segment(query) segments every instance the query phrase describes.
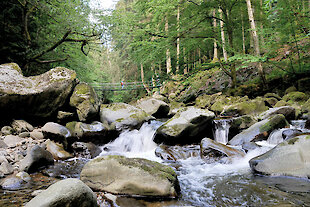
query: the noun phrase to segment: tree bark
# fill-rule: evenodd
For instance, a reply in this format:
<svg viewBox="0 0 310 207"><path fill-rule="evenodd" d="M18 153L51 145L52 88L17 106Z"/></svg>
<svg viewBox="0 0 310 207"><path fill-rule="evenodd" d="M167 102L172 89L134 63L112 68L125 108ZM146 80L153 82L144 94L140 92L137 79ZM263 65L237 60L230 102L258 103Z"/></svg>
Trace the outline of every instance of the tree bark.
<svg viewBox="0 0 310 207"><path fill-rule="evenodd" d="M223 26L224 28L224 22L222 21L220 21L221 35L222 42L222 46L224 59L226 62L228 59L226 48L226 43L224 30ZM222 11L223 10L219 9L220 17L221 20L223 18Z"/></svg>
<svg viewBox="0 0 310 207"><path fill-rule="evenodd" d="M178 32L177 36L178 34L177 43L177 59L176 70L176 74L178 74L180 69L180 39L179 34L180 36L179 32L180 26L180 7L178 3L177 12L177 30Z"/></svg>
<svg viewBox="0 0 310 207"><path fill-rule="evenodd" d="M184 63L184 74L187 74L188 72L187 62L186 53L186 49L187 48L183 47L183 51Z"/></svg>
<svg viewBox="0 0 310 207"><path fill-rule="evenodd" d="M250 0L246 0L248 12L249 19L251 27L251 31L253 38L254 47L255 51L255 55L260 56L260 54L259 39L256 31L256 27L254 19L254 14L252 9L251 2ZM258 71L260 75L263 82L264 86L266 86L266 81L263 67L261 62L259 62L258 65Z"/></svg>
<svg viewBox="0 0 310 207"><path fill-rule="evenodd" d="M172 69L171 64L171 57L169 48L167 48L166 53L166 62L167 74L170 74ZM166 17L165 30L166 34L168 33L169 29L168 17Z"/></svg>
<svg viewBox="0 0 310 207"><path fill-rule="evenodd" d="M141 80L145 89L146 89L147 93L150 94L151 92L147 85L145 84L144 75L144 71L143 64L140 64L141 70Z"/></svg>
<svg viewBox="0 0 310 207"><path fill-rule="evenodd" d="M213 62L217 62L218 60L218 52L216 39L214 39L214 49ZM216 19L217 18L213 18L213 24L214 32L214 36L216 36L217 24ZM215 11L214 9L213 11L213 16L215 17L216 12Z"/></svg>
<svg viewBox="0 0 310 207"><path fill-rule="evenodd" d="M244 24L243 17L243 13L241 13L241 17L242 27L242 44L243 54L247 53L246 52L245 39L245 33Z"/></svg>

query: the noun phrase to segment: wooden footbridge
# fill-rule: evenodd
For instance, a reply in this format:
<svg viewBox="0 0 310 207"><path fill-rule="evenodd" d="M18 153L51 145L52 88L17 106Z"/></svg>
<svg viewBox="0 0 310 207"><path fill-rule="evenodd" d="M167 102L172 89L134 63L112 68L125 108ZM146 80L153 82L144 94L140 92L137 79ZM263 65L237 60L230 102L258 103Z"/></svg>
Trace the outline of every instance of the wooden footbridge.
<svg viewBox="0 0 310 207"><path fill-rule="evenodd" d="M105 91L121 91L132 90L136 90L147 87L148 89L159 88L161 87L161 84L159 79L153 81L137 82L128 82L110 83L94 83L90 85L95 89L96 92L100 92L102 93Z"/></svg>

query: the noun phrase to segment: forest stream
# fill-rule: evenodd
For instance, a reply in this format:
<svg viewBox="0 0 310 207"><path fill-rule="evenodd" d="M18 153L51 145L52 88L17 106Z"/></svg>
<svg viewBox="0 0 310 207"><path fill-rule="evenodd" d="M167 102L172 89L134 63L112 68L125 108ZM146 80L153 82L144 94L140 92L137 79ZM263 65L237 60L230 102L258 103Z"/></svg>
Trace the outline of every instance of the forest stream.
<svg viewBox="0 0 310 207"><path fill-rule="evenodd" d="M172 167L176 170L181 188L181 196L176 200L147 200L123 197L121 196L116 199L112 205L102 199L97 192L99 206L205 206L272 206L276 205L283 206L310 206L310 181L306 179L287 177L271 177L259 176L252 173L248 161L252 158L261 154L269 150L275 146L264 141L256 143L263 146L248 152L245 157L233 159L229 164L218 162L208 164L193 152L187 159L179 159L176 161L164 161L154 154L158 145L152 141L156 130L163 122L158 121L152 121L149 123L144 123L139 130L129 130L123 131L117 139L105 145L101 146L102 151L99 156L108 155L123 155L127 157L139 157L163 163ZM54 165L45 170L41 173L31 174L32 182L17 191L11 190L1 190L1 199L0 206L19 206L30 200L32 191L46 188L49 185L57 180L72 177L79 178L79 174L84 164L89 160L81 158L75 158L65 161L59 161ZM228 134L228 129L223 127L218 130L227 130L225 132L214 131L217 136L224 136ZM191 148L194 150L200 147L192 145ZM224 126L228 126L225 122Z"/></svg>

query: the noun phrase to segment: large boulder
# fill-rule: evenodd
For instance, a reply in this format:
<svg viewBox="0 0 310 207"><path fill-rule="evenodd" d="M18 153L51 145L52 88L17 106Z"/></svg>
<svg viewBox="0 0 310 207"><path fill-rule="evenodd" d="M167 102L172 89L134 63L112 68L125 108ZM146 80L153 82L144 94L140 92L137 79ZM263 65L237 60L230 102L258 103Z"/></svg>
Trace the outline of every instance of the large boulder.
<svg viewBox="0 0 310 207"><path fill-rule="evenodd" d="M206 109L201 109L193 107L186 107L181 109L170 119L157 129L156 134L154 140L157 143L163 143L169 145L182 144L186 144L199 143L201 139L208 134L208 133L212 135L212 121L216 115L214 113Z"/></svg>
<svg viewBox="0 0 310 207"><path fill-rule="evenodd" d="M0 65L0 112L2 116L11 117L17 116L32 117L49 117L55 113L56 113L59 108L64 105L65 101L72 91L73 88L76 83L76 73L73 71L62 67L58 67L38 76L24 77L18 65L14 63L4 64Z"/></svg>
<svg viewBox="0 0 310 207"><path fill-rule="evenodd" d="M266 175L287 176L292 176L308 178L310 177L310 142L310 135L301 135L283 142L278 145L274 148L264 154L257 157L253 158L249 161L251 169L255 172Z"/></svg>
<svg viewBox="0 0 310 207"><path fill-rule="evenodd" d="M163 197L176 197L179 195L180 189L176 173L174 171L171 167L152 161L140 158L128 158L121 156L106 156L93 159L84 166L80 175L82 181L94 190L103 191L115 194L120 194L134 196Z"/></svg>
<svg viewBox="0 0 310 207"><path fill-rule="evenodd" d="M163 118L167 117L170 110L170 108L168 104L163 101L155 99L156 98L148 98L137 101L136 107L140 108L150 115L151 115L157 118Z"/></svg>
<svg viewBox="0 0 310 207"><path fill-rule="evenodd" d="M26 204L26 207L39 207L37 206L52 207L96 207L98 206L96 196L90 188L78 179L70 178L69 179L61 180L47 188Z"/></svg>
<svg viewBox="0 0 310 207"><path fill-rule="evenodd" d="M289 124L285 118L285 116L281 114L277 114L273 116L261 121L256 123L247 129L238 134L231 139L228 143L228 144L233 145L241 145L245 143L250 142L255 139L255 138L261 134L266 133L266 138L269 133L275 129L282 128L289 126Z"/></svg>
<svg viewBox="0 0 310 207"><path fill-rule="evenodd" d="M17 134L24 132L30 132L34 130L34 127L30 124L24 120L14 120L11 124L12 127Z"/></svg>
<svg viewBox="0 0 310 207"><path fill-rule="evenodd" d="M268 108L265 104L265 101L261 98L255 98L257 99L246 101L240 102L229 106L224 108L223 112L220 114L227 116L239 116L253 114L257 114L265 111L269 109Z"/></svg>
<svg viewBox="0 0 310 207"><path fill-rule="evenodd" d="M71 136L75 137L78 141L88 142L92 142L96 144L105 144L112 140L116 138L118 134L115 128L115 125L108 125L107 123L103 123L96 121L90 124L79 122L73 121L75 122L70 122L66 124L66 128L68 128L71 134Z"/></svg>
<svg viewBox="0 0 310 207"><path fill-rule="evenodd" d="M290 103L296 103L296 102L301 104L307 101L309 97L307 94L303 93L304 92L294 91L296 92L291 92L285 95L282 99L287 102Z"/></svg>
<svg viewBox="0 0 310 207"><path fill-rule="evenodd" d="M264 119L266 119L276 114L283 114L287 120L294 120L295 118L295 108L290 106L281 106L283 107L270 108L270 109L266 111L261 114L260 114L259 118L263 120Z"/></svg>
<svg viewBox="0 0 310 207"><path fill-rule="evenodd" d="M100 118L101 122L105 123L106 122L110 124L115 124L117 130L120 130L126 128L133 128L137 127L141 125L145 122L150 120L154 118L141 109L139 109L131 105L123 103L113 103L108 105L102 104L100 108Z"/></svg>
<svg viewBox="0 0 310 207"><path fill-rule="evenodd" d="M22 161L21 159L20 165L19 167L20 171L24 171L29 173L36 172L39 168L44 167L45 167L54 163L53 155L51 153L37 145L35 145L27 154L25 158Z"/></svg>
<svg viewBox="0 0 310 207"><path fill-rule="evenodd" d="M99 112L99 101L96 93L92 87L86 83L79 83L75 88L71 97L70 98L70 106L75 107L76 109L79 120L84 122L90 120L96 116Z"/></svg>

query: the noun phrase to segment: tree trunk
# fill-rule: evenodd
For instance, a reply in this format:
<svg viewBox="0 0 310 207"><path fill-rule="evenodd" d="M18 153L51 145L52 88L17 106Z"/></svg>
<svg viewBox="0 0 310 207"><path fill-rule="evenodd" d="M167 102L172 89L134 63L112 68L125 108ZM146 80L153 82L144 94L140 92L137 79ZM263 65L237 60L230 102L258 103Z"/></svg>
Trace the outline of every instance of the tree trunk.
<svg viewBox="0 0 310 207"><path fill-rule="evenodd" d="M184 74L187 74L188 72L187 60L186 55L186 49L187 48L183 47L183 51L184 61Z"/></svg>
<svg viewBox="0 0 310 207"><path fill-rule="evenodd" d="M167 48L166 53L166 62L167 74L170 74L172 69L171 64L171 57L169 48ZM165 31L167 35L169 30L168 18L167 16L165 26Z"/></svg>
<svg viewBox="0 0 310 207"><path fill-rule="evenodd" d="M141 80L145 89L146 89L147 93L150 94L151 92L147 85L145 84L144 75L144 71L143 64L140 64L141 70Z"/></svg>
<svg viewBox="0 0 310 207"><path fill-rule="evenodd" d="M254 19L254 14L252 9L251 2L250 0L246 0L248 12L249 19L251 27L251 31L253 38L254 47L255 51L255 55L260 56L260 54L259 39L256 31L256 27ZM259 61L258 66L258 71L260 75L263 82L264 86L266 86L266 81L264 72L261 61L260 63Z"/></svg>
<svg viewBox="0 0 310 207"><path fill-rule="evenodd" d="M222 46L224 59L226 62L228 59L226 48L226 43L224 29L223 30L224 22L222 21L220 21L221 35L222 42ZM221 20L223 18L222 11L223 10L219 9L220 17Z"/></svg>
<svg viewBox="0 0 310 207"><path fill-rule="evenodd" d="M178 34L177 43L177 59L176 70L176 74L178 74L180 69L180 39L179 34L180 36L179 32L180 24L180 8L178 3L177 12L177 29L178 33L177 36Z"/></svg>
<svg viewBox="0 0 310 207"><path fill-rule="evenodd" d="M246 52L245 39L245 31L244 27L243 14L241 13L242 28L242 41L243 45L242 43L243 54L247 53Z"/></svg>
<svg viewBox="0 0 310 207"><path fill-rule="evenodd" d="M215 38L214 40L214 49L213 62L217 62L218 60L218 56L217 43ZM214 36L216 36L217 24L215 17L213 20ZM214 18L216 13L214 9L213 11L213 17L214 15Z"/></svg>

